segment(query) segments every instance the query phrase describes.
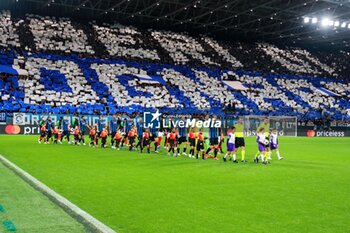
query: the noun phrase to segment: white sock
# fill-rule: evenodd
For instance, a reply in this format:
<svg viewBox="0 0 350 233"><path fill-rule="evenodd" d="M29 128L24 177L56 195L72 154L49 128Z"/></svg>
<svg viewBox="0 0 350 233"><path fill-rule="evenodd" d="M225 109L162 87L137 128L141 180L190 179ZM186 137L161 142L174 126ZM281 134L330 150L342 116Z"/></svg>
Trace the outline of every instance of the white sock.
<svg viewBox="0 0 350 233"><path fill-rule="evenodd" d="M235 162L236 158L236 154L233 154L233 159Z"/></svg>
<svg viewBox="0 0 350 233"><path fill-rule="evenodd" d="M279 160L281 157L279 151L280 150L276 150L276 153Z"/></svg>
<svg viewBox="0 0 350 233"><path fill-rule="evenodd" d="M266 161L264 159L264 154L260 154L260 155L262 162Z"/></svg>
<svg viewBox="0 0 350 233"><path fill-rule="evenodd" d="M225 159L228 155L228 154L227 152L224 156Z"/></svg>
<svg viewBox="0 0 350 233"><path fill-rule="evenodd" d="M268 159L271 159L271 155L272 153L270 150L268 153Z"/></svg>

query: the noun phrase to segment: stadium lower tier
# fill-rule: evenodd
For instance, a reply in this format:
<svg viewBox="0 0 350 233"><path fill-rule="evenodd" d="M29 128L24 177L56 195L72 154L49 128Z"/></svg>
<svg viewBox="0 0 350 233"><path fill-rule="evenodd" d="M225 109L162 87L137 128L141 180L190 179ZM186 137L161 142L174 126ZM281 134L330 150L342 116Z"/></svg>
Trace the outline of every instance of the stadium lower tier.
<svg viewBox="0 0 350 233"><path fill-rule="evenodd" d="M11 65L11 59L16 59L16 55L13 51L2 55L6 57L7 64L1 65L0 93L1 97L0 106L0 111L5 112L49 113L60 114L64 113L95 114L114 114L119 112L130 114L158 109L162 112L186 114L202 114L223 115L228 110L237 115L273 115L296 116L300 119L315 119L329 117L336 119L350 120L350 102L348 97L350 93L350 84L342 81L329 78L318 78L306 76L267 74L238 70L225 70L209 68L192 68L185 66L169 65L118 60L83 58L76 55L63 56L46 54L25 54L24 61L20 69Z"/></svg>

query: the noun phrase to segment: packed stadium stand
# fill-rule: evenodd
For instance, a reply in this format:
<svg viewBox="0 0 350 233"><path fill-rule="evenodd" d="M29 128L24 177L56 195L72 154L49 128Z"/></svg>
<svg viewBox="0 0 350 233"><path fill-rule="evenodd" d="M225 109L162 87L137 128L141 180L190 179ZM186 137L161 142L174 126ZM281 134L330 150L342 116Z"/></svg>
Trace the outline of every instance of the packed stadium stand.
<svg viewBox="0 0 350 233"><path fill-rule="evenodd" d="M83 24L70 19L33 15L18 18L12 17L10 11L1 11L0 16L0 76L0 111L13 112L102 114L122 112L130 114L146 110L157 109L163 112L174 113L207 114L224 115L228 112L238 115L282 115L296 116L300 119L317 119L331 116L335 119L349 120L350 103L349 99L350 89L348 73L349 69L349 54L343 51L338 54L317 52L311 52L304 49L291 47L280 47L266 43L246 43L231 41L221 41L205 36L195 37L182 33L153 30L143 30L129 26L92 23Z"/></svg>

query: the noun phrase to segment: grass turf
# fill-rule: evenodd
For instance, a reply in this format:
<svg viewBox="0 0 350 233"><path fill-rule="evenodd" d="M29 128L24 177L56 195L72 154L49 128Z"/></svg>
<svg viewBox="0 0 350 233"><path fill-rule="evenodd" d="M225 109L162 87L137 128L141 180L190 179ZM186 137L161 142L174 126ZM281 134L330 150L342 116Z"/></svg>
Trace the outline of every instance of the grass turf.
<svg viewBox="0 0 350 233"><path fill-rule="evenodd" d="M0 164L0 232L8 232L3 222L10 221L14 224L17 233L51 232L49 233L74 233L85 232L84 227L76 221L60 208L53 203L45 196L18 177L1 163Z"/></svg>
<svg viewBox="0 0 350 233"><path fill-rule="evenodd" d="M248 164L223 163L222 161L197 161L193 159L167 157L164 153L147 155L138 152L118 151L98 148L80 147L69 145L39 145L34 136L1 136L0 153L41 181L74 203L117 231L122 233L141 232L192 232L241 232L350 232L348 221L350 217L350 138L280 138L280 150L285 160L277 161L275 156L271 165L264 166L252 163L252 156L258 151L253 137L246 139Z"/></svg>

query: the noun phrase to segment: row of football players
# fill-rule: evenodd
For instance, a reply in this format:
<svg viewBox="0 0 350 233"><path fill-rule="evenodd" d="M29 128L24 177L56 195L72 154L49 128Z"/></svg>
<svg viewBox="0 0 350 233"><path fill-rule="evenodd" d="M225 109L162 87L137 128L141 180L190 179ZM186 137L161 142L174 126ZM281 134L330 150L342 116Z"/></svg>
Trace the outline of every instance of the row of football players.
<svg viewBox="0 0 350 233"><path fill-rule="evenodd" d="M205 137L201 129L197 133L194 128L187 132L187 128L180 127L169 132L167 130L159 131L156 129L143 129L142 117L136 122L131 120L122 121L113 115L107 128L107 121L102 115L98 121L96 126L88 126L83 115L79 120L78 116L71 124L67 118L61 118L55 126L53 125L50 117L43 119L38 123L41 127L41 133L39 139L39 144L43 140L47 143L53 137L54 143L62 143L63 136L67 138L68 144L73 143L77 145L85 145L85 134L86 128L89 129L90 146L97 147L100 138L102 147L107 147L107 136L111 134L111 148L118 150L125 145L129 146L129 151L139 147L141 152L146 148L148 153L150 153L151 144L154 143L154 150L157 153L164 135L165 137L165 146L169 156L171 151L174 156L179 156L181 144L183 143L183 155L186 155L188 145L190 149L188 156L198 158L201 151L203 159L213 157L216 161L218 152L222 152L222 145L224 138L220 128L209 128L209 132L208 137ZM271 158L271 152L275 150L279 160L283 159L280 155L278 148L278 133L276 129L272 130L271 134L265 131L265 126L268 130L269 125L264 123L258 128L257 135L258 152L255 157L254 161L258 163L260 158L263 164L268 163ZM236 154L239 148L241 151L242 162L246 162L245 157L245 141L243 135L243 123L239 119L228 132L227 151L223 159L226 163L227 156L232 157L232 162L237 162ZM70 128L73 127L74 140L70 142ZM205 139L210 140L210 146L205 150ZM208 155L211 153L215 154L213 156ZM136 137L138 140L136 145Z"/></svg>
<svg viewBox="0 0 350 233"><path fill-rule="evenodd" d="M42 119L39 123L41 131L38 142L50 143L50 140L56 144L58 143L62 144L62 140L65 138L68 142L68 144L82 145L86 145L85 140L85 127L89 128L89 137L90 139L89 146L95 147L99 147L99 140L101 140L101 147L106 148L108 135L111 135L111 148L118 150L125 145L129 147L129 150L134 150L139 147L142 153L145 147L148 153L150 153L152 143L154 143L154 150L157 154L163 138L165 136L164 146L168 152L169 156L171 151L173 156L180 156L180 147L183 142L184 144L182 154L193 158L199 158L199 153L202 152L202 160L210 156L206 155L214 148L215 155L214 159L217 159L217 153L216 148L222 151L221 146L224 138L213 140L219 142L218 145L214 145L205 152L204 149L204 142L205 138L201 128L198 133L193 128L188 134L188 140L187 140L185 128L173 129L169 132L165 130L164 132L153 129L143 129L143 123L141 120L136 123L136 127L131 125L129 130L127 125L114 125L114 123L110 123L109 127L105 127L99 120L96 125L90 126L84 123L84 117L81 118L80 125L76 125L73 130L74 139L71 142L70 138L71 126L75 124L67 123L65 119L56 125L52 125L51 119L49 116L46 120ZM189 154L186 154L188 145L190 147ZM136 143L136 138L138 139L137 144Z"/></svg>
<svg viewBox="0 0 350 233"><path fill-rule="evenodd" d="M124 144L128 144L131 151L135 147L140 147L142 153L144 147L150 153L150 144L154 143L155 153L160 145L161 139L164 135L166 136L165 145L169 155L171 151L176 156L180 155L180 145L184 142L183 155L187 155L186 152L188 146L190 146L189 156L194 157L195 151L199 152L202 151L202 159L208 157L209 152L213 152L213 158L217 161L217 155L220 150L222 151L221 147L223 140L221 129L217 128L209 128L209 133L210 145L206 151L204 151L204 142L205 138L202 131L197 132L193 129L189 133L187 128L181 127L168 131L172 126L167 129L162 130L154 129L143 129L142 117L136 122L131 119L127 119L123 121L113 115L107 127L107 120L102 115L95 126L89 126L83 115L80 119L77 117L70 123L68 117L62 118L54 126L50 117L42 118L39 124L41 128L41 134L38 140L40 144L43 139L47 143L53 137L54 143L61 143L64 136L68 141L68 143L81 144L85 145L85 137L86 128L89 128L90 146L98 146L99 138L101 141L101 146L106 148L108 135L111 135L111 147L118 149ZM73 142L70 141L70 128L74 128L73 132L74 138ZM135 141L136 136L139 142L134 146Z"/></svg>

